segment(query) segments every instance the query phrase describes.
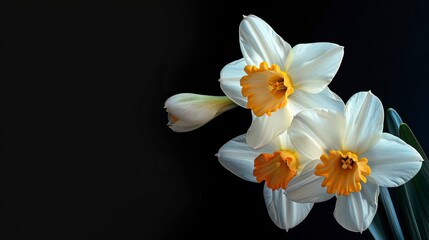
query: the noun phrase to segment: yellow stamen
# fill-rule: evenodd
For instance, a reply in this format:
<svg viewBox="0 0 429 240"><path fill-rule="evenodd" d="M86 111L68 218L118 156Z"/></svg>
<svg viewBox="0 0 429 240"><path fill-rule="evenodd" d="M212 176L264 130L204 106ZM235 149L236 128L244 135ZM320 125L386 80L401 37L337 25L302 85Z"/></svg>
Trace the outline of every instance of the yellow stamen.
<svg viewBox="0 0 429 240"><path fill-rule="evenodd" d="M325 153L320 158L322 163L317 165L314 173L316 175L325 177L322 183L322 187L327 187L327 193L348 196L352 192L359 192L362 188L361 182L366 183L366 176L370 175L371 171L370 166L367 165L369 159L365 158L359 159L357 155L349 151L339 151L331 150L328 157Z"/></svg>
<svg viewBox="0 0 429 240"><path fill-rule="evenodd" d="M269 116L274 112L286 105L288 96L294 92L291 79L287 73L281 70L279 66L275 64L269 67L266 62L262 62L259 67L247 65L244 70L248 74L240 79L240 84L242 87L242 95L248 98L248 102L247 107L251 109L255 115L259 117L265 114Z"/></svg>
<svg viewBox="0 0 429 240"><path fill-rule="evenodd" d="M266 153L262 153L255 159L254 164L254 169L253 174L258 182L261 182L265 180L267 187L276 190L280 188L286 189L289 182L296 174L298 166L298 159L296 153L292 151L286 150L280 150L282 151L277 151L272 154Z"/></svg>

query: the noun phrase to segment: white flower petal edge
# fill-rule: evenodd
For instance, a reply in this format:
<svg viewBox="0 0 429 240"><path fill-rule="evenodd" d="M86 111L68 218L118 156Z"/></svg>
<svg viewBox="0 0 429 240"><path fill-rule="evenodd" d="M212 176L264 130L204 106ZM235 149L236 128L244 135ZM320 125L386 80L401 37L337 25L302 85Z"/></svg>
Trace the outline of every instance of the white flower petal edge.
<svg viewBox="0 0 429 240"><path fill-rule="evenodd" d="M334 216L338 223L346 229L350 231L357 232L362 232L368 228L372 221L376 213L377 209L378 198L379 192L379 185L368 176L368 180L366 184L363 184L361 192L354 192L350 194L350 196L337 196L336 206L334 212Z"/></svg>
<svg viewBox="0 0 429 240"><path fill-rule="evenodd" d="M264 115L262 117L258 117L254 118L251 125L246 134L247 143L251 146L256 149L261 147L267 144L286 130L290 124L292 117L289 113L286 108L281 108L270 116Z"/></svg>
<svg viewBox="0 0 429 240"><path fill-rule="evenodd" d="M244 18L240 24L239 28L240 46L242 53L248 65L254 65L259 66L259 63L266 61L269 65L276 64L282 67L285 62L291 48L291 46L278 35L265 21L255 15L244 16Z"/></svg>
<svg viewBox="0 0 429 240"><path fill-rule="evenodd" d="M340 101L344 104L344 103L340 96L338 95L334 92L329 89L329 87L326 88L330 90L331 91L329 91L332 98L333 98L338 101ZM345 104L342 109L341 112L345 111L344 110Z"/></svg>
<svg viewBox="0 0 429 240"><path fill-rule="evenodd" d="M314 203L326 201L332 198L334 195L329 194L326 192L326 188L321 186L324 177L314 175L315 166L321 162L317 160L313 160L307 164L299 175L295 177L290 181L286 190L286 197L291 200L296 202L305 203Z"/></svg>
<svg viewBox="0 0 429 240"><path fill-rule="evenodd" d="M177 94L170 97L166 100L164 107L168 113L169 122L168 125L174 132L186 132L194 130L202 126L224 112L238 106L226 96L213 96L189 93L180 93L182 94Z"/></svg>
<svg viewBox="0 0 429 240"><path fill-rule="evenodd" d="M362 157L366 157L370 163L371 171L372 169L371 177L374 178L379 185L385 187L396 187L405 183L411 179L420 170L423 160L420 154L412 147L399 138L388 133L383 133L382 138L375 146L363 154Z"/></svg>
<svg viewBox="0 0 429 240"><path fill-rule="evenodd" d="M313 109L311 110L306 110L302 111L295 116L288 130L292 143L299 153L311 159L319 159L321 155L332 149L342 149L341 138L344 134L344 124L345 120L343 114L338 112L325 109Z"/></svg>
<svg viewBox="0 0 429 240"><path fill-rule="evenodd" d="M226 65L221 71L219 80L221 89L230 99L243 108L247 108L247 99L242 95L240 81L241 78L247 74L243 71L246 65L245 59L240 59Z"/></svg>
<svg viewBox="0 0 429 240"><path fill-rule="evenodd" d="M377 97L369 91L367 92L360 92L353 95L348 101L345 108L346 123L345 140L344 144L346 149L352 149L357 153L363 153L376 143L380 138L383 131L384 112L382 104L379 98Z"/></svg>
<svg viewBox="0 0 429 240"><path fill-rule="evenodd" d="M333 43L319 42L320 43L299 44L293 47L292 52L292 61L290 66L288 72L293 80L295 88L312 93L317 93L326 88L336 74L340 66L344 53L344 47L338 45Z"/></svg>
<svg viewBox="0 0 429 240"><path fill-rule="evenodd" d="M313 203L300 203L294 202L287 198L285 194L283 189L276 190L274 191L268 187L264 186L264 198L265 202L269 215L272 220L278 227L286 230L287 231L291 228L295 227L305 219L314 205Z"/></svg>
<svg viewBox="0 0 429 240"><path fill-rule="evenodd" d="M327 87L322 91L318 93L314 94L299 90L295 90L294 94L289 97L289 102L286 106L291 113L295 115L303 110L318 108L324 108L340 112L344 112L345 105L342 99L338 97L338 95L333 92Z"/></svg>
<svg viewBox="0 0 429 240"><path fill-rule="evenodd" d="M257 182L255 176L253 175L254 165L254 161L257 156L262 152L272 153L277 150L276 147L270 144L262 148L257 151L252 148L246 144L245 135L243 134L229 141L221 147L219 151L216 155L221 165L237 176L245 180L253 182Z"/></svg>
<svg viewBox="0 0 429 240"><path fill-rule="evenodd" d="M302 111L317 108L325 108L343 113L345 105L341 98L340 98L328 88L319 93L314 94L296 90L295 92L289 100L289 103L284 107L272 113L271 116L264 115L260 117L254 117L252 123L252 124L247 133L247 143L253 147L258 148L266 144L283 132L290 126L294 114L300 113Z"/></svg>

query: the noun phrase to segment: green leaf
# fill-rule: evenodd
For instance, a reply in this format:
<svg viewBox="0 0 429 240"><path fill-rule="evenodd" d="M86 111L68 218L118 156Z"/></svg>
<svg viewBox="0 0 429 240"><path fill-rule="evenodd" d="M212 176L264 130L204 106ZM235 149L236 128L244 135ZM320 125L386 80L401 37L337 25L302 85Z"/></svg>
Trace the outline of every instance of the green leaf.
<svg viewBox="0 0 429 240"><path fill-rule="evenodd" d="M417 150L421 155L425 161L428 161L428 159L426 155L421 146L417 140L415 136L409 127L406 123L401 123L399 127L399 135L401 139L402 139Z"/></svg>
<svg viewBox="0 0 429 240"><path fill-rule="evenodd" d="M392 108L388 108L386 112L386 118L387 128L388 132L396 136L399 136L399 127L401 123L403 123L402 119L401 118L397 112Z"/></svg>
<svg viewBox="0 0 429 240"><path fill-rule="evenodd" d="M413 189L410 189L410 185L409 187L408 184L404 184L398 188L398 193L400 204L401 202L402 209L401 209L406 221L408 228L409 233L412 239L421 239L421 237L419 229L412 205L412 201L413 203L415 201L415 197Z"/></svg>
<svg viewBox="0 0 429 240"><path fill-rule="evenodd" d="M393 238L387 218L383 204L379 204L379 206L373 220L368 229L374 238L376 240L382 240L391 239Z"/></svg>
<svg viewBox="0 0 429 240"><path fill-rule="evenodd" d="M383 226L380 219L379 219L377 214L376 214L373 220L368 229L374 238L376 240L383 240L387 239L384 233Z"/></svg>
<svg viewBox="0 0 429 240"><path fill-rule="evenodd" d="M385 187L380 187L380 195L381 201L385 209L386 215L392 231L393 233L393 238L396 239L404 239L404 236L397 216L396 213L390 194L387 188Z"/></svg>

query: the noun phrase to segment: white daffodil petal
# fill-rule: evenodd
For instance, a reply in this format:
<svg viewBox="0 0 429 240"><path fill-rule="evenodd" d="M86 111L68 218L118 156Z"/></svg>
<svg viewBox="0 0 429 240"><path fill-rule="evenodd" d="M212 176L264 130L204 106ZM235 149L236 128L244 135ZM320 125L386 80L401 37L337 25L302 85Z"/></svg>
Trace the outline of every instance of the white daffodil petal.
<svg viewBox="0 0 429 240"><path fill-rule="evenodd" d="M324 108L332 110L339 112L344 112L345 103L333 92L329 88L325 88L324 90L320 92L315 94L299 90L295 90L295 91L288 99L287 107L292 114L295 115L303 110L317 108Z"/></svg>
<svg viewBox="0 0 429 240"><path fill-rule="evenodd" d="M405 183L417 174L421 167L423 159L419 153L412 147L397 137L387 133L383 133L382 138L374 147L360 156L368 159L368 163L371 168L371 176L380 186L389 187L396 187Z"/></svg>
<svg viewBox="0 0 429 240"><path fill-rule="evenodd" d="M246 144L245 135L243 134L229 141L221 147L219 151L216 155L221 165L237 176L245 180L253 182L257 182L255 176L253 175L254 165L254 161L257 156L263 152L271 153L279 149L269 144L265 146L257 151L252 148Z"/></svg>
<svg viewBox="0 0 429 240"><path fill-rule="evenodd" d="M292 117L289 113L286 108L282 108L270 114L272 116L262 115L264 116L254 118L250 127L247 132L246 138L248 144L254 148L259 148L268 143L278 136L286 130L290 124Z"/></svg>
<svg viewBox="0 0 429 240"><path fill-rule="evenodd" d="M291 48L291 46L280 37L265 21L254 15L250 15L244 17L239 27L240 47L243 55L248 65L253 65L258 66L262 62L267 62L269 65L276 64L282 67L286 61L286 59Z"/></svg>
<svg viewBox="0 0 429 240"><path fill-rule="evenodd" d="M278 138L274 138L279 142L279 149L293 149L293 147L292 143L290 139L290 137L287 130L280 134Z"/></svg>
<svg viewBox="0 0 429 240"><path fill-rule="evenodd" d="M288 137L284 135L287 135L287 131L285 131L277 137L274 138L269 144L274 147L278 150L287 149L291 149L287 147L286 146L287 142L284 142ZM291 143L290 145L287 146L291 146Z"/></svg>
<svg viewBox="0 0 429 240"><path fill-rule="evenodd" d="M338 101L340 101L344 104L343 100L342 99L339 95L329 89L329 87L326 88L331 91L329 91L329 92L332 98L333 98ZM343 106L343 110L340 111L343 112L344 110L345 105L344 105Z"/></svg>
<svg viewBox="0 0 429 240"><path fill-rule="evenodd" d="M284 189L273 190L265 186L264 189L264 198L269 215L272 220L278 227L287 231L291 228L295 227L305 219L315 203L300 203L294 202L287 198L284 193Z"/></svg>
<svg viewBox="0 0 429 240"><path fill-rule="evenodd" d="M346 104L345 110L346 122L346 126L344 148L355 152L359 154L364 152L377 143L381 136L383 130L384 112L381 101L369 91L370 92L360 92L353 95Z"/></svg>
<svg viewBox="0 0 429 240"><path fill-rule="evenodd" d="M291 64L287 70L292 79L295 88L312 93L317 93L323 90L331 81L337 72L341 63L344 53L344 47L331 43L322 42L320 43L298 44L292 48L293 59Z"/></svg>
<svg viewBox="0 0 429 240"><path fill-rule="evenodd" d="M338 223L346 229L350 231L357 232L362 232L368 228L372 221L376 213L377 209L378 198L379 192L379 187L376 182L368 177L368 182L362 186L362 190L359 192L354 192L347 196L337 196L336 206L334 212L334 216Z"/></svg>
<svg viewBox="0 0 429 240"><path fill-rule="evenodd" d="M169 122L168 125L173 131L180 132L185 132L193 130L202 126L217 116L224 112L237 106L235 103L225 96L212 96L188 93L182 93L171 96L167 99L164 107L168 113Z"/></svg>
<svg viewBox="0 0 429 240"><path fill-rule="evenodd" d="M291 125L288 130L292 143L300 155L303 155L310 159L320 159L321 155L331 150L335 150L342 149L342 139L344 131L344 116L338 112L325 109L314 109L310 110L305 110L297 114L292 121Z"/></svg>
<svg viewBox="0 0 429 240"><path fill-rule="evenodd" d="M315 166L321 162L317 160L313 160L306 165L301 173L290 181L286 189L286 197L291 200L296 202L305 203L311 203L322 202L331 199L334 195L326 193L326 187L322 187L323 177L317 176L314 174Z"/></svg>
<svg viewBox="0 0 429 240"><path fill-rule="evenodd" d="M240 81L241 78L247 74L244 71L246 64L245 59L240 59L226 65L221 71L219 80L221 89L230 99L243 108L247 108L247 98L242 95Z"/></svg>

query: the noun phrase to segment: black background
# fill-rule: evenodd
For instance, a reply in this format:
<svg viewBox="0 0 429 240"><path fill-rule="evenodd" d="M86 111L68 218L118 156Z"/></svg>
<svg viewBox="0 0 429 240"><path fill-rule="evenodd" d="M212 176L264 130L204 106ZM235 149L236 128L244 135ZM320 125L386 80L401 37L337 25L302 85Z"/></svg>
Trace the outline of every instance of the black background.
<svg viewBox="0 0 429 240"><path fill-rule="evenodd" d="M333 218L334 200L316 205L305 220L287 233L273 224L266 211L262 193L262 185L241 180L222 167L214 155L225 142L246 131L250 123L249 111L238 107L223 114L198 130L186 133L175 133L168 128L164 102L170 95L187 92L222 96L218 81L220 70L224 65L241 57L238 39L238 27L243 15L254 14L264 19L290 44L328 41L345 46L345 55L340 68L330 87L346 101L354 92L370 90L382 100L385 108L393 107L411 127L425 149L429 149L428 126L426 122L429 54L429 2L425 1L285 1L234 2L220 1L172 1L134 1L64 2L56 1L37 3L8 2L3 15L4 76L2 95L2 214L5 239L173 239L238 237L242 238L293 239L311 237L325 238L372 239L369 231L354 234L342 228Z"/></svg>

